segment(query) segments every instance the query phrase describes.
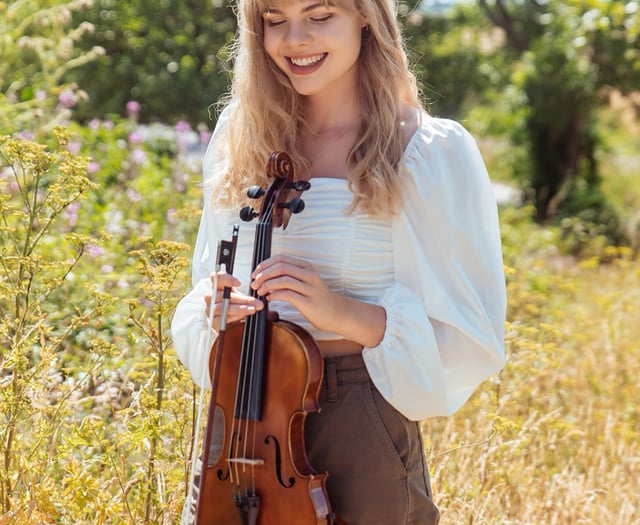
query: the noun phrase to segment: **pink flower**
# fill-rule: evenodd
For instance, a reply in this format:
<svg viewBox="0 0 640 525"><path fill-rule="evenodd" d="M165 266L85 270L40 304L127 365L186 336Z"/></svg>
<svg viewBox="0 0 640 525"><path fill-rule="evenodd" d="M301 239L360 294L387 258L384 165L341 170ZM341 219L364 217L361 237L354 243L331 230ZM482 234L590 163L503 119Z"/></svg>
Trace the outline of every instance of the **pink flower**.
<svg viewBox="0 0 640 525"><path fill-rule="evenodd" d="M87 244L86 247L87 254L92 258L95 258L101 256L105 254L105 250L101 247L93 244Z"/></svg>
<svg viewBox="0 0 640 525"><path fill-rule="evenodd" d="M131 100L127 102L126 106L126 110L129 117L135 118L139 113L141 109L141 105L137 101L133 100Z"/></svg>
<svg viewBox="0 0 640 525"><path fill-rule="evenodd" d="M76 202L73 202L66 208L64 213L67 218L69 227L72 228L77 224L78 212L80 208L80 203Z"/></svg>
<svg viewBox="0 0 640 525"><path fill-rule="evenodd" d="M76 141L72 141L67 144L67 150L73 154L76 155L80 152L81 147L81 143Z"/></svg>
<svg viewBox="0 0 640 525"><path fill-rule="evenodd" d="M72 90L66 90L61 92L58 98L58 101L61 107L66 108L70 108L74 107L77 103L77 98L75 94Z"/></svg>
<svg viewBox="0 0 640 525"><path fill-rule="evenodd" d="M177 132L187 132L191 131L191 127L189 123L185 121L178 121L176 124L175 128Z"/></svg>
<svg viewBox="0 0 640 525"><path fill-rule="evenodd" d="M130 133L128 139L130 143L135 144L139 144L143 142L143 138L141 134L135 131Z"/></svg>
<svg viewBox="0 0 640 525"><path fill-rule="evenodd" d="M100 166L97 162L93 161L90 161L87 167L87 173L92 174L96 173L100 170Z"/></svg>
<svg viewBox="0 0 640 525"><path fill-rule="evenodd" d="M199 132L199 136L200 142L204 144L208 144L212 134L209 130L203 130Z"/></svg>
<svg viewBox="0 0 640 525"><path fill-rule="evenodd" d="M145 152L142 150L137 148L132 151L131 155L131 159L133 163L137 165L141 165L145 164L147 160L147 156Z"/></svg>
<svg viewBox="0 0 640 525"><path fill-rule="evenodd" d="M139 202L143 199L140 193L133 189L129 188L126 192L127 197L129 201L134 203Z"/></svg>

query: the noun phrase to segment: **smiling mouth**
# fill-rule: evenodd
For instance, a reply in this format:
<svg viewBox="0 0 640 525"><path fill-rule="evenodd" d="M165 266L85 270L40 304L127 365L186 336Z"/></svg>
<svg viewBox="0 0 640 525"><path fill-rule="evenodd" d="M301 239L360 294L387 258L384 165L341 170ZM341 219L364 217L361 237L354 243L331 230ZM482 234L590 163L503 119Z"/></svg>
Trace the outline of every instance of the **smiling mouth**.
<svg viewBox="0 0 640 525"><path fill-rule="evenodd" d="M293 65L299 67L310 67L314 66L322 61L327 55L327 53L321 53L305 57L288 57L289 62Z"/></svg>

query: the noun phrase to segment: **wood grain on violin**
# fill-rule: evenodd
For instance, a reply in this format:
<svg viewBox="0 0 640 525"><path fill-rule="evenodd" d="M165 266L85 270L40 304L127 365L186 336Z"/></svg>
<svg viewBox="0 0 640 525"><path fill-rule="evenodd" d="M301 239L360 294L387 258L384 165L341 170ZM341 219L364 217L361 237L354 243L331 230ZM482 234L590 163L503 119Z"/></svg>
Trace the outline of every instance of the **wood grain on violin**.
<svg viewBox="0 0 640 525"><path fill-rule="evenodd" d="M200 476L196 518L196 525L331 525L334 521L325 486L327 474L315 472L307 459L304 440L304 425L307 414L318 410L318 396L322 379L322 357L318 346L309 333L295 324L282 320L268 310L266 301L262 299L265 305L264 309L240 322L229 325L213 344L210 362L210 372L212 379L212 397L204 446L203 465ZM268 189L252 188L248 195L263 198L260 214L247 207L241 215L244 220L258 218L254 243L253 268L270 256L272 228L286 224L286 214L301 212L305 205L298 197L288 200L292 190L298 194L309 188L309 182L294 182L290 157L285 153L273 153L268 160L267 173L274 179Z"/></svg>

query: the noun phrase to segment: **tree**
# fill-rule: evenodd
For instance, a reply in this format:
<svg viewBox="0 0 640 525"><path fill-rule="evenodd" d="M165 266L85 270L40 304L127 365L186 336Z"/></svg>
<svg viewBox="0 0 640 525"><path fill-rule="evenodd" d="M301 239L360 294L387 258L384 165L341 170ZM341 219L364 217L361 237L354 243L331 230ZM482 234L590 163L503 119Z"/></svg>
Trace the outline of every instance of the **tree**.
<svg viewBox="0 0 640 525"><path fill-rule="evenodd" d="M484 22L478 10L460 8L444 14L428 15L413 12L405 18L401 13L400 19L404 26L409 56L421 86L424 98L432 114L452 118L461 118L465 111L465 106L478 100L490 84L490 77L483 72L482 65L486 61L484 48L480 42L484 33L478 29Z"/></svg>
<svg viewBox="0 0 640 525"><path fill-rule="evenodd" d="M523 130L531 161L530 184L534 194L537 221L544 222L553 219L562 207L576 211L575 189L581 187L584 194L598 195L600 179L595 152L600 143L594 129L594 110L603 103L608 87L614 87L624 92L640 86L640 13L637 2L615 0L557 1L478 0L479 6L493 25L504 31L507 52L515 60L511 80L524 93L525 115ZM603 202L597 203L592 200L590 204L605 207Z"/></svg>
<svg viewBox="0 0 640 525"><path fill-rule="evenodd" d="M124 114L127 101L135 100L142 105L141 119L146 120L161 120L168 122L185 119L194 124L209 120L207 109L226 90L228 79L224 74L225 60L219 53L234 34L236 23L232 8L222 0L138 0L123 2L112 0L96 0L94 7L81 15L96 26L95 33L86 37L82 44L88 49L98 44L106 50L105 56L71 76L89 94L89 101L75 113L77 118L100 117L110 113Z"/></svg>

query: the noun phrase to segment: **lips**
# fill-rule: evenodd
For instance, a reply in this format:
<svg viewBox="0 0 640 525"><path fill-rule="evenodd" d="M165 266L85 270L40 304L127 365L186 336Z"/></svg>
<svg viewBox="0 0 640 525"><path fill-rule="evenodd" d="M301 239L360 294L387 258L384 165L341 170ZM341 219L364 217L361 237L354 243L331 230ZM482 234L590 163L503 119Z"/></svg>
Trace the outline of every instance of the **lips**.
<svg viewBox="0 0 640 525"><path fill-rule="evenodd" d="M309 71L320 65L324 60L328 54L326 53L317 53L319 54L310 55L302 57L286 57L293 71L298 72Z"/></svg>

